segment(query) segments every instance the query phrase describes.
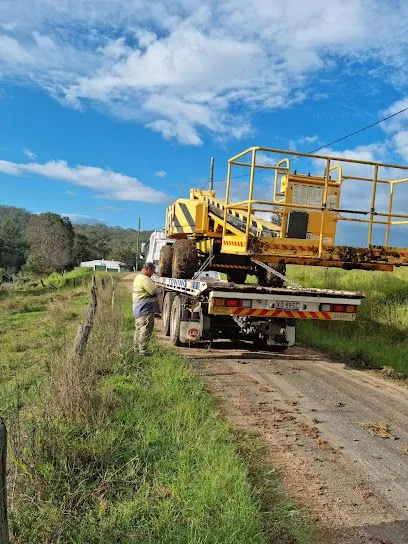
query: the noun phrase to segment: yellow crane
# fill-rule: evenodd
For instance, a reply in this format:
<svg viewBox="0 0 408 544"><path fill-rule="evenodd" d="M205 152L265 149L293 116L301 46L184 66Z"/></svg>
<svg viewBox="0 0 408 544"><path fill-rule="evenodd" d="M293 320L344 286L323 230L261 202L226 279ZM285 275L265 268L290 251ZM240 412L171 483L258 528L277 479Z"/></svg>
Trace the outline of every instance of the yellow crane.
<svg viewBox="0 0 408 544"><path fill-rule="evenodd" d="M263 147L251 147L228 160L225 199L217 198L211 181L209 190L191 189L189 198L179 199L166 210L166 236L177 241L163 248L160 257L161 276L189 279L201 269L215 270L227 273L229 281L244 283L247 273L256 274L260 285L281 286L286 264L295 264L356 269L392 271L395 266L408 266L408 248L389 245L393 234L402 237L401 229L408 225L408 216L404 209L403 191L408 189L408 167L399 165L340 157L302 153ZM352 236L360 235L363 228L366 242L347 245L337 245L336 240L340 225L354 225ZM247 183L247 198L233 198L235 178L245 176ZM381 244L373 243L381 235ZM233 175L238 168L242 172L237 176Z"/></svg>

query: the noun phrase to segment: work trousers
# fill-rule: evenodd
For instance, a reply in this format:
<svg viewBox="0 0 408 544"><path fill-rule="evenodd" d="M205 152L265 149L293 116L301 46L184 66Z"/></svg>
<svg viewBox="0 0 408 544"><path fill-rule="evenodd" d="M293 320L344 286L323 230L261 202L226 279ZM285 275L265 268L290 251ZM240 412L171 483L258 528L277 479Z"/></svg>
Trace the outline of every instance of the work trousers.
<svg viewBox="0 0 408 544"><path fill-rule="evenodd" d="M135 350L144 355L147 351L148 344L153 332L155 315L156 314L152 313L135 319L135 329L134 340Z"/></svg>

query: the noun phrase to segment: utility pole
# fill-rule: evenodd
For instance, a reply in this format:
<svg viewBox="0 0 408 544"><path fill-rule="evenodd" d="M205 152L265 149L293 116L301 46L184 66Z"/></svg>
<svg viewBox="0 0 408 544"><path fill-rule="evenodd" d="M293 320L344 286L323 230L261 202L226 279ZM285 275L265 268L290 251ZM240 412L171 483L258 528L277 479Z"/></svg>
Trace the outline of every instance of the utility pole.
<svg viewBox="0 0 408 544"><path fill-rule="evenodd" d="M139 269L139 265L140 247L140 238L141 224L141 220L139 216L138 221L137 239L136 248L136 271L140 270Z"/></svg>
<svg viewBox="0 0 408 544"><path fill-rule="evenodd" d="M214 178L214 159L215 158L211 157L210 164L210 170L209 189L212 190L213 190Z"/></svg>

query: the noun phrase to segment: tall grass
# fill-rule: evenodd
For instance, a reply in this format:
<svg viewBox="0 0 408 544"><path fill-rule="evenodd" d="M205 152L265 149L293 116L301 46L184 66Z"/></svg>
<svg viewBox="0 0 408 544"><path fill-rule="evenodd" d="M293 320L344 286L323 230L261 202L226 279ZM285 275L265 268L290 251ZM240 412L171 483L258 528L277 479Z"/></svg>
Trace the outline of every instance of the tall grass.
<svg viewBox="0 0 408 544"><path fill-rule="evenodd" d="M408 270L403 268L391 272L345 271L332 268L325 268L290 266L287 275L305 286L364 292L366 296L358 312L356 323L326 322L315 322L309 321L299 322L298 331L298 338L305 343L328 351L348 361L380 367L390 367L404 375L408 375Z"/></svg>
<svg viewBox="0 0 408 544"><path fill-rule="evenodd" d="M262 478L262 487L251 488L244 465L228 427L217 416L211 399L205 392L202 383L175 353L156 345L154 357L143 358L135 357L132 344L134 322L127 294L119 293L112 311L110 290L101 291L95 323L85 355L82 359L74 357L70 348L73 338L64 338L60 332L47 355L48 378L38 391L38 398L19 410L14 422L18 430L13 438L12 465L9 481L12 487L10 519L14 542L21 544L39 542L43 544L60 543L91 544L113 543L168 544L262 544L268 542L293 544L310 542L301 517L291 504L286 502L276 476L262 467L258 456L250 471ZM261 499L264 490L269 490L271 500L264 504ZM56 322L65 320L61 314Z"/></svg>
<svg viewBox="0 0 408 544"><path fill-rule="evenodd" d="M44 284L47 286L52 286L58 288L66 286L75 286L76 283L81 284L81 280L85 280L90 279L94 273L90 268L79 267L64 274L62 274L55 272L51 274L46 278L44 280ZM86 281L83 283L86 284Z"/></svg>

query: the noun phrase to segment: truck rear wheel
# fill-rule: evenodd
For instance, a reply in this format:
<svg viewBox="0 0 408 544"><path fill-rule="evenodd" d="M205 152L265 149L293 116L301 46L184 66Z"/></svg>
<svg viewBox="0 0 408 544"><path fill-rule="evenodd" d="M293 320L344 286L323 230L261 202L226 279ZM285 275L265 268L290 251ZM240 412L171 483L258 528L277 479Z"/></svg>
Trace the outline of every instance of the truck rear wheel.
<svg viewBox="0 0 408 544"><path fill-rule="evenodd" d="M162 277L171 277L172 273L173 248L173 245L165 245L160 249L159 264L159 275Z"/></svg>
<svg viewBox="0 0 408 544"><path fill-rule="evenodd" d="M247 274L247 270L241 270L237 269L239 270L235 270L228 272L227 276L228 282L230 282L238 284L244 284L246 279Z"/></svg>
<svg viewBox="0 0 408 544"><path fill-rule="evenodd" d="M176 346L180 346L183 344L180 340L180 335L181 313L181 299L179 295L176 295L173 300L171 308L170 319L170 335L171 343Z"/></svg>
<svg viewBox="0 0 408 544"><path fill-rule="evenodd" d="M173 247L172 274L173 278L186 279L191 279L197 271L198 267L198 255L196 245L192 240L186 239L182 239L176 241Z"/></svg>
<svg viewBox="0 0 408 544"><path fill-rule="evenodd" d="M269 287L276 287L278 288L283 287L284 280L273 273L264 269L260 268L257 273L258 280L258 284L262 286ZM268 266L274 269L281 274L284 275L286 274L286 264L276 263L278 264L268 264Z"/></svg>
<svg viewBox="0 0 408 544"><path fill-rule="evenodd" d="M163 305L162 310L162 316L163 328L165 336L170 336L170 326L171 310L173 301L177 293L171 292L167 292L164 297Z"/></svg>

